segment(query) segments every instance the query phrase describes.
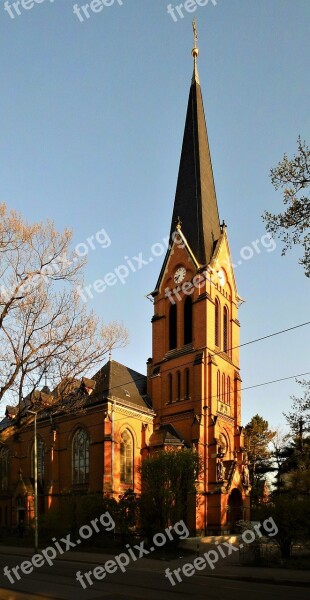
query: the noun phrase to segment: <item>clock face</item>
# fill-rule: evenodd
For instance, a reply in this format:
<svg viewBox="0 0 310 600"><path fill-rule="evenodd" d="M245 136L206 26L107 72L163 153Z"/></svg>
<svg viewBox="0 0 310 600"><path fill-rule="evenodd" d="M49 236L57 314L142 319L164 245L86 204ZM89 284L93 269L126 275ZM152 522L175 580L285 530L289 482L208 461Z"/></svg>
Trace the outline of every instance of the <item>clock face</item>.
<svg viewBox="0 0 310 600"><path fill-rule="evenodd" d="M183 283L181 282L185 279L186 273L186 269L183 267L179 267L176 271L174 276L174 280L176 284Z"/></svg>
<svg viewBox="0 0 310 600"><path fill-rule="evenodd" d="M226 276L224 271L222 270L224 269L220 269L218 272L218 279L221 286L224 287L226 282Z"/></svg>

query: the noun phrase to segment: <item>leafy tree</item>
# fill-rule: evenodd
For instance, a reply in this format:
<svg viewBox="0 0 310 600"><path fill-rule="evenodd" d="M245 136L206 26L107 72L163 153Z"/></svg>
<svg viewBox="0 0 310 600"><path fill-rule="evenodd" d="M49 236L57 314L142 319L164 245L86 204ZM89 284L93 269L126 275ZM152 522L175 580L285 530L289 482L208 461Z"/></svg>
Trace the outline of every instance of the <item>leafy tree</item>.
<svg viewBox="0 0 310 600"><path fill-rule="evenodd" d="M276 434L269 429L269 423L257 414L251 420L245 427L244 434L244 438L245 448L247 452L249 464L250 478L252 489L251 497L253 505L256 505L263 494L265 480L264 476L272 470L272 456L270 447L270 443Z"/></svg>
<svg viewBox="0 0 310 600"><path fill-rule="evenodd" d="M277 235L284 244L282 254L283 255L296 244L301 244L303 251L303 255L299 262L304 268L306 276L310 278L310 236L309 232L310 220L310 201L306 191L310 183L310 150L305 141L304 142L299 135L297 142L298 151L296 155L291 159L285 154L282 160L275 168L271 169L271 181L276 190L283 189L283 199L284 205L288 207L281 213L275 214L265 211L263 218L266 224L267 231L272 235Z"/></svg>
<svg viewBox="0 0 310 600"><path fill-rule="evenodd" d="M272 516L278 528L278 532L275 537L280 547L282 559L289 558L291 554L294 543L308 541L310 532L310 505L309 501L310 489L310 438L309 434L310 418L310 383L306 381L299 381L304 389L304 395L299 398L292 396L293 403L291 411L284 415L291 430L288 434L278 431L272 439L273 455L276 466L277 475L275 488L271 496L271 501L265 505L259 507L256 516L259 519Z"/></svg>
<svg viewBox="0 0 310 600"><path fill-rule="evenodd" d="M274 470L276 473L276 479L274 485L275 489L279 491L282 486L281 475L284 463L287 459L287 443L289 439L288 433L283 431L280 427L276 429L275 434L271 442Z"/></svg>
<svg viewBox="0 0 310 600"><path fill-rule="evenodd" d="M304 392L303 396L299 398L292 396L293 403L291 411L284 415L290 428L290 433L288 436L288 442L283 448L282 453L283 461L280 468L280 478L284 487L286 492L291 491L300 495L310 495L310 390L310 381L301 380L299 383L304 388Z"/></svg>
<svg viewBox="0 0 310 600"><path fill-rule="evenodd" d="M123 541L128 541L132 535L138 523L139 515L140 503L132 489L128 489L123 495L119 496L119 500L117 505L116 518L116 525L118 530L121 534Z"/></svg>
<svg viewBox="0 0 310 600"><path fill-rule="evenodd" d="M272 502L266 505L261 505L257 516L259 520L272 517L278 529L278 531L274 537L280 547L281 555L283 559L289 558L291 555L293 543L300 542L304 542L309 540L310 528L310 504L308 499L298 497L298 495L281 493L273 497Z"/></svg>
<svg viewBox="0 0 310 600"><path fill-rule="evenodd" d="M196 482L201 469L200 459L198 454L189 449L177 450L159 451L151 455L142 462L141 470L142 480L141 513L142 526L150 535L155 531L160 531L166 527L173 524L182 519L187 520L187 507L196 491Z"/></svg>
<svg viewBox="0 0 310 600"><path fill-rule="evenodd" d="M310 432L310 381L302 380L296 380L301 386L304 390L304 394L300 399L295 396L290 396L293 401L292 410L288 413L283 413L291 430L294 435L299 435L300 433L301 422L303 423L303 432Z"/></svg>
<svg viewBox="0 0 310 600"><path fill-rule="evenodd" d="M54 390L61 383L61 398L70 397L73 380L86 374L103 360L104 355L114 347L122 347L127 341L127 331L120 325L115 322L105 326L92 312L88 312L78 293L78 286L82 284L82 274L85 261L70 250L72 234L67 230L60 234L51 222L29 224L22 219L21 215L7 209L5 205L1 203L0 208L0 401L6 396L17 398L21 408L25 396L35 392L46 372L49 384Z"/></svg>

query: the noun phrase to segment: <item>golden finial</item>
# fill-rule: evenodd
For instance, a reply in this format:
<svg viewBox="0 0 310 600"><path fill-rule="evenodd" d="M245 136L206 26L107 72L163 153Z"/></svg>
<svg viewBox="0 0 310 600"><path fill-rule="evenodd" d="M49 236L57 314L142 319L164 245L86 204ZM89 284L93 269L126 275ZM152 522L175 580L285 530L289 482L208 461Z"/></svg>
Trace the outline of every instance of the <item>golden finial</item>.
<svg viewBox="0 0 310 600"><path fill-rule="evenodd" d="M198 38L197 25L195 17L192 23L194 38L194 47L192 50L192 55L194 59L194 71L192 81L193 84L195 82L199 84L199 78L197 66L197 58L199 54L199 50L197 44Z"/></svg>
<svg viewBox="0 0 310 600"><path fill-rule="evenodd" d="M192 51L192 54L195 60L197 58L199 54L199 50L197 46L198 36L197 27L197 23L195 17L192 23L194 38L194 47Z"/></svg>

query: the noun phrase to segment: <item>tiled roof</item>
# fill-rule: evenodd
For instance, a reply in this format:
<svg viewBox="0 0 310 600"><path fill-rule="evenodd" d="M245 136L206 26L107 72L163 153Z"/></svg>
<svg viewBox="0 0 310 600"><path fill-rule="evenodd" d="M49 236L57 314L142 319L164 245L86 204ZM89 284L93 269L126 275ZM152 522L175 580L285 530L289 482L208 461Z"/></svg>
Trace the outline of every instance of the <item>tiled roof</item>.
<svg viewBox="0 0 310 600"><path fill-rule="evenodd" d="M113 397L131 404L144 408L151 409L151 402L147 395L147 377L136 371L114 360L109 360L96 374L93 378L96 382L96 387L89 401L98 400L98 397Z"/></svg>

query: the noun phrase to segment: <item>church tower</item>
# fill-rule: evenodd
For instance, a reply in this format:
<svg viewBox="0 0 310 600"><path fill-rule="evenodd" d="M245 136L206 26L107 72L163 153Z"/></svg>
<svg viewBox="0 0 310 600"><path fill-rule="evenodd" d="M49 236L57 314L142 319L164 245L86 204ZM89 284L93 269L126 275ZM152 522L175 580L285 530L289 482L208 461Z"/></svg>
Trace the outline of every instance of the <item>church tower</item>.
<svg viewBox="0 0 310 600"><path fill-rule="evenodd" d="M226 224L220 222L202 96L197 65L198 52L196 25L194 21L195 42L193 51L194 67L189 96L181 156L171 226L169 247L154 292L154 315L152 319L152 357L148 363L148 390L156 413L154 431L150 439L151 450L188 447L199 453L203 469L198 483L197 504L189 512L189 525L198 532L220 533L234 530L236 521L249 518L249 483L246 456L244 452L241 419L241 381L239 367L239 332L238 307L240 303L230 254Z"/></svg>

